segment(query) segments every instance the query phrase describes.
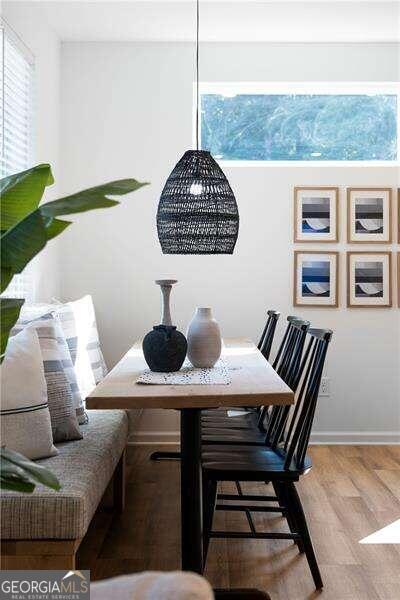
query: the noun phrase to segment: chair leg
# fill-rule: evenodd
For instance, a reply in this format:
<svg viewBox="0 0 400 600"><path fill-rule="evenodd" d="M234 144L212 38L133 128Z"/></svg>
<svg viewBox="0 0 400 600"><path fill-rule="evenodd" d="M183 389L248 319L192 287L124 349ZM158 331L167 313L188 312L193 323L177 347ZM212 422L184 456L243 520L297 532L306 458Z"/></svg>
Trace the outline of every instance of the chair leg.
<svg viewBox="0 0 400 600"><path fill-rule="evenodd" d="M279 499L279 504L287 508L286 519L291 533L299 533L299 526L296 520L296 515L290 502L290 498L285 487L285 485L279 482L274 482L272 483L275 493ZM294 540L298 547L300 553L304 553L305 549L302 539Z"/></svg>
<svg viewBox="0 0 400 600"><path fill-rule="evenodd" d="M208 480L203 476L203 544L204 566L206 562L212 527L213 519L217 497L217 481Z"/></svg>
<svg viewBox="0 0 400 600"><path fill-rule="evenodd" d="M293 482L291 482L286 484L287 494L295 515L296 523L298 527L298 532L301 536L304 545L304 549L316 588L317 589L322 589L323 584L312 543L305 516L299 496Z"/></svg>
<svg viewBox="0 0 400 600"><path fill-rule="evenodd" d="M246 517L251 531L252 533L256 533L256 529L250 512L249 510L245 510ZM240 482L236 481L235 483L238 494L239 497L243 497L243 494Z"/></svg>

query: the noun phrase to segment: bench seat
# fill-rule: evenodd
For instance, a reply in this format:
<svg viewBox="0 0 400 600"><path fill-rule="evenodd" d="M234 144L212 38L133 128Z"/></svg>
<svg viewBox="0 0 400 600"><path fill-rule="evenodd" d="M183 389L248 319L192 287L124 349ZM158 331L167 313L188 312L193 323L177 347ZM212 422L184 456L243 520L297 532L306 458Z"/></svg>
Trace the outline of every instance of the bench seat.
<svg viewBox="0 0 400 600"><path fill-rule="evenodd" d="M14 492L3 491L0 497L1 519L1 540L79 540L85 535L91 520L113 474L124 453L128 435L128 419L124 410L94 410L89 412L89 424L81 426L84 439L57 444L59 455L37 461L51 470L58 478L62 485L61 491L55 492L38 484L33 494L22 494Z"/></svg>

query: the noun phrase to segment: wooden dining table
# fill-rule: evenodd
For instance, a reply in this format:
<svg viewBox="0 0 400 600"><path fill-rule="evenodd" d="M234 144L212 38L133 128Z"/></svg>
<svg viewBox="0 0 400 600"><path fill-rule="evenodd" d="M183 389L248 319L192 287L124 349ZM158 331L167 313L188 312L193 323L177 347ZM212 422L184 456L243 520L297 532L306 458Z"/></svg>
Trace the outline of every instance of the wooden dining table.
<svg viewBox="0 0 400 600"><path fill-rule="evenodd" d="M231 383L224 385L211 384L203 385L152 385L136 383L137 378L147 368L139 340L133 346L87 398L86 405L88 409L135 409L139 408L176 409L180 411L181 431L180 445L181 451L181 557L182 569L203 574L202 505L201 441L201 409L232 406L237 407L255 407L265 405L289 405L294 403L294 393L283 381L251 341L244 339L225 339L223 345L222 356L229 370Z"/></svg>

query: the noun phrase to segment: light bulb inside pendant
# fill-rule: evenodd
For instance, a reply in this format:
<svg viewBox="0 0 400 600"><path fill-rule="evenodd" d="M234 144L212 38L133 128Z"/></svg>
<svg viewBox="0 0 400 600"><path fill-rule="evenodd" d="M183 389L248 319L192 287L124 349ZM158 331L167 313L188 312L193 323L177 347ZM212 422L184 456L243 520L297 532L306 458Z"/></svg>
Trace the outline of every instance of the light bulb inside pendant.
<svg viewBox="0 0 400 600"><path fill-rule="evenodd" d="M203 188L202 184L197 182L193 182L190 187L189 193L196 196L201 195L203 192Z"/></svg>

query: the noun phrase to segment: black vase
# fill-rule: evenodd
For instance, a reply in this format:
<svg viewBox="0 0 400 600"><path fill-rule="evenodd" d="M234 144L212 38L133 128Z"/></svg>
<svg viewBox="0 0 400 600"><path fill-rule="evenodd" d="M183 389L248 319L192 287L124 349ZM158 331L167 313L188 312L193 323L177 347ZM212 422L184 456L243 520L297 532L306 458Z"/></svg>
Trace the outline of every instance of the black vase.
<svg viewBox="0 0 400 600"><path fill-rule="evenodd" d="M143 351L145 359L151 371L158 372L170 372L179 371L185 359L187 350L187 342L185 336L175 328L177 326L167 325L158 325L153 327L153 330L147 333L143 341Z"/></svg>

